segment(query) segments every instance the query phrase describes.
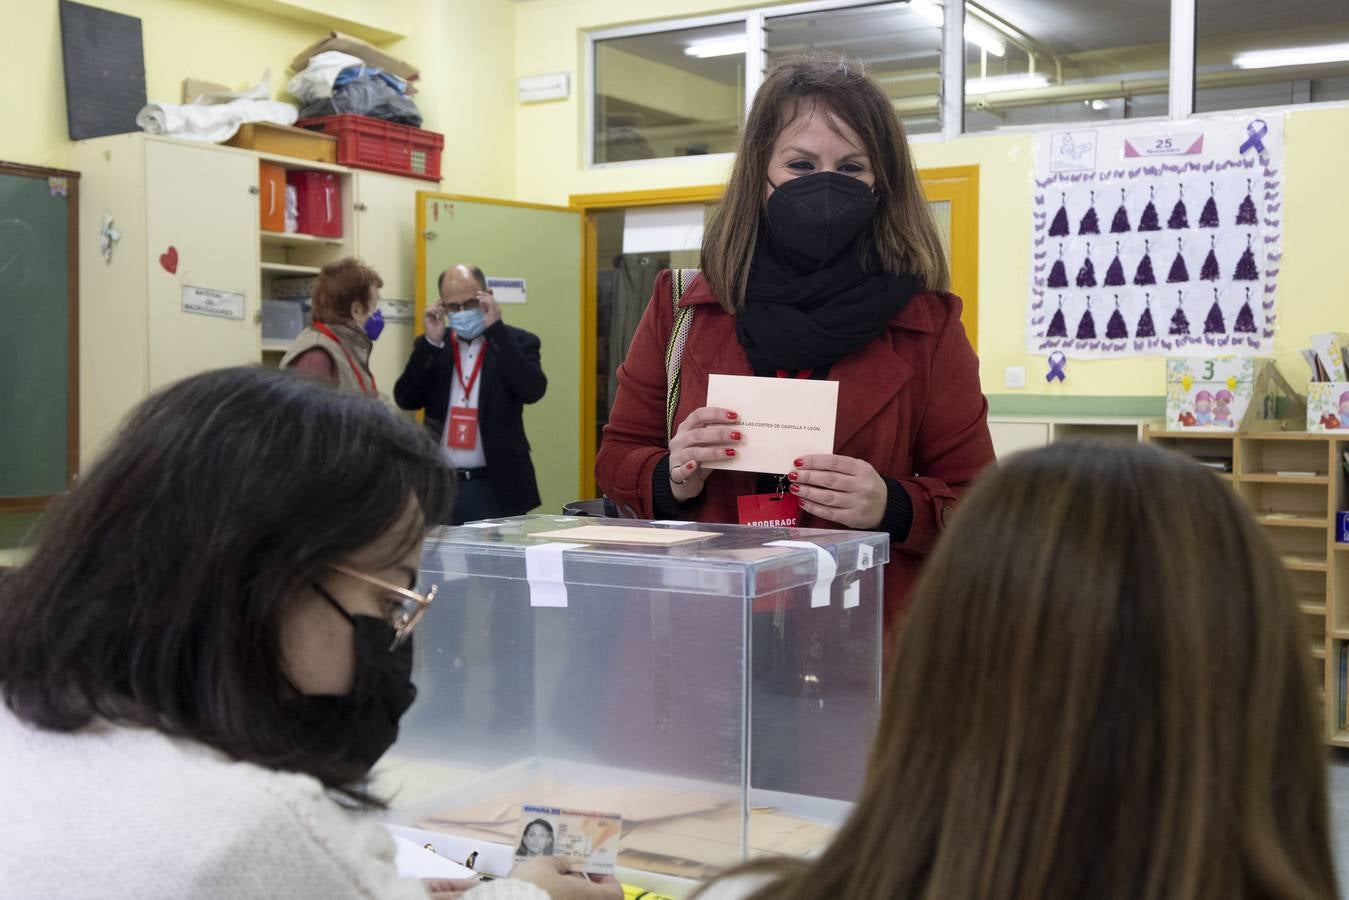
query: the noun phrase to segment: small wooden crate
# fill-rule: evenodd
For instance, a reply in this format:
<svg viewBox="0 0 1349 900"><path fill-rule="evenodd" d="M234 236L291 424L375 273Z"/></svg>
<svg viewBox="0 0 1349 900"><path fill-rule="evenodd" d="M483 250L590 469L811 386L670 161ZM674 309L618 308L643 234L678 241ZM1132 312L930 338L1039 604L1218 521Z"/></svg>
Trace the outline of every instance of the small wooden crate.
<svg viewBox="0 0 1349 900"><path fill-rule="evenodd" d="M240 126L239 131L226 144L231 146L310 161L333 164L337 162L337 138L306 129L267 123L247 123Z"/></svg>

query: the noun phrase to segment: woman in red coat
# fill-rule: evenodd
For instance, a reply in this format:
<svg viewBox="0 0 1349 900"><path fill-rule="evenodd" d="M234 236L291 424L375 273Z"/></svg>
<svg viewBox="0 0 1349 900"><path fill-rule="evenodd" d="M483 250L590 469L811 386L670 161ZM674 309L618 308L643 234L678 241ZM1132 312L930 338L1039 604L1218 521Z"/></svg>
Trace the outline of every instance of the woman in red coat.
<svg viewBox="0 0 1349 900"><path fill-rule="evenodd" d="M886 95L851 62L815 56L784 62L765 79L749 115L726 193L704 237L701 272L685 289L678 306L695 310L680 357L679 394L666 440L666 354L675 320L671 272L662 273L618 375L619 387L596 464L597 483L609 498L644 518L737 522L739 497L789 489L799 499L801 526L888 531L893 541L885 588L886 633L901 611L922 559L930 551L961 491L994 459L975 354L960 323L961 301L949 293L945 256L912 163L904 132ZM736 411L705 406L709 373L827 379L839 382L835 453L799 458L791 471L767 475L706 469L704 463L734 455L741 440Z"/></svg>

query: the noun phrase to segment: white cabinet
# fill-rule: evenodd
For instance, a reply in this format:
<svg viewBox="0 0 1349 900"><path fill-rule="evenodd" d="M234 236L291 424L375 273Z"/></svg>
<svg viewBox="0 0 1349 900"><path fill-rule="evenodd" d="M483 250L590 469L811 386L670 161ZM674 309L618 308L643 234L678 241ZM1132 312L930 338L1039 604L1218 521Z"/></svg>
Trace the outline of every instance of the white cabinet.
<svg viewBox="0 0 1349 900"><path fill-rule="evenodd" d="M145 201L148 248L152 257L147 271L147 307L148 385L151 390L204 370L258 361L259 331L253 316L259 310L258 253L258 201L248 188L257 184L257 163L248 156L159 141L146 141L144 148L147 190ZM194 288L242 296L238 319L184 311L183 294ZM159 258L168 253L169 268Z"/></svg>
<svg viewBox="0 0 1349 900"><path fill-rule="evenodd" d="M401 299L413 298L415 199L424 182L237 149L133 133L75 143L71 167L82 172L80 221L84 232L80 240L81 466L87 465L125 414L152 390L193 373L223 366L278 362L284 347L262 345L259 300L269 297L273 278L316 274L324 262L352 254L377 269L384 281L383 296ZM343 237L334 239L261 232L259 218L259 162L263 160L293 169L319 169L339 174L342 186ZM382 393L388 394L409 353L416 323L390 324L375 346L371 361ZM191 287L242 295L242 319L185 311L182 292ZM100 250L99 232L106 213L120 236L107 259Z"/></svg>
<svg viewBox="0 0 1349 900"><path fill-rule="evenodd" d="M996 456L1001 459L1015 452L1043 446L1056 441L1078 438L1113 439L1134 442L1141 440L1145 426L1160 420L1131 417L1013 416L989 415L988 422Z"/></svg>

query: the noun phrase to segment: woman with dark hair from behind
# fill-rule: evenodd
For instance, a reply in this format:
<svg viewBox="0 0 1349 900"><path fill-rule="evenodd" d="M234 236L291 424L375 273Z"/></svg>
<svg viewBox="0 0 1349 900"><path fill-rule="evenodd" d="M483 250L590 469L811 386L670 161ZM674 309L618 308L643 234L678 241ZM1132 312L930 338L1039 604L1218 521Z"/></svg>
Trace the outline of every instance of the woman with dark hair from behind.
<svg viewBox="0 0 1349 900"><path fill-rule="evenodd" d="M1013 898L1331 900L1337 896L1327 825L1326 760L1307 638L1287 577L1272 546L1233 491L1187 458L1146 446L1067 442L1013 457L976 484L926 568L896 647L866 782L850 818L817 860L754 862L705 888L700 900L905 900L909 898ZM1224 577L1213 578L1213 559L1224 560Z"/></svg>
<svg viewBox="0 0 1349 900"><path fill-rule="evenodd" d="M378 401L317 386L291 373L254 368L218 370L186 379L146 399L78 486L45 517L34 557L0 583L0 894L7 898L85 897L112 898L426 898L429 885L397 878L392 840L363 813L381 805L360 784L397 735L399 718L414 699L410 632L435 597L415 590L426 523L440 520L452 501L452 481L432 440ZM569 877L543 862L518 868L518 878L472 889L471 900L616 896L615 888Z"/></svg>

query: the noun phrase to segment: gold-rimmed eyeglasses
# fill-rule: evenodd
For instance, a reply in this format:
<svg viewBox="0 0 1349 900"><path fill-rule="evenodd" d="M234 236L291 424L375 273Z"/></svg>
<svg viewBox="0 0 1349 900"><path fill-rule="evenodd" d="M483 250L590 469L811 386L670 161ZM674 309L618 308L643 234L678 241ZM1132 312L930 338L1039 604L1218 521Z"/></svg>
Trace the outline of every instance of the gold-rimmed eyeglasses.
<svg viewBox="0 0 1349 900"><path fill-rule="evenodd" d="M344 565L333 564L329 567L336 571L388 591L392 596L387 598L386 619L396 633L390 650L396 649L404 643L433 601L439 586L434 584L427 593L423 594L404 588Z"/></svg>

